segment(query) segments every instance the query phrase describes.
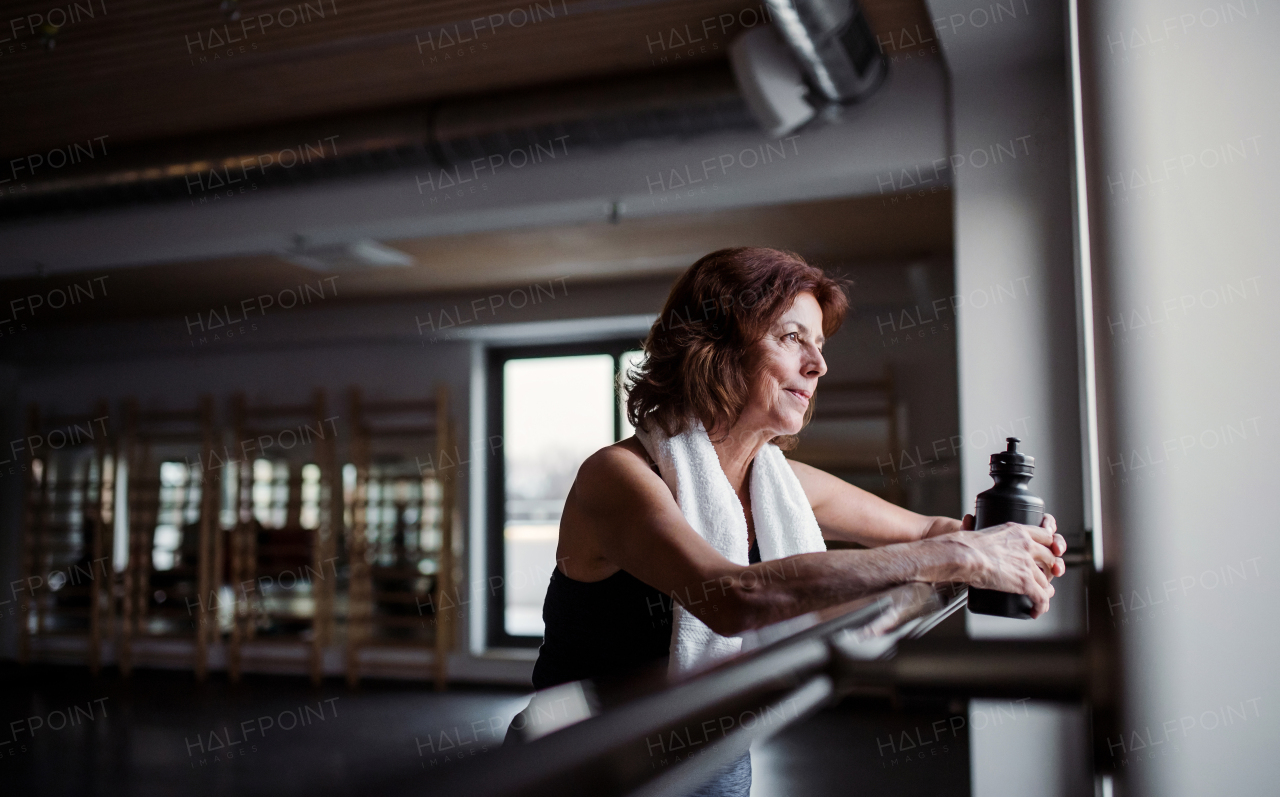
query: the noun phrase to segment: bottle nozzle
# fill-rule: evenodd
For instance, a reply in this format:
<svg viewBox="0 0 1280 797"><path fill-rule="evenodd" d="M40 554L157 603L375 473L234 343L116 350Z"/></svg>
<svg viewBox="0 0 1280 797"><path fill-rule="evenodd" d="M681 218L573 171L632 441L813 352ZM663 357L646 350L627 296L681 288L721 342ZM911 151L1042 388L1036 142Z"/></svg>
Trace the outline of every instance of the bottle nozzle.
<svg viewBox="0 0 1280 797"><path fill-rule="evenodd" d="M1019 473L1029 476L1034 468L1034 458L1018 450L1018 444L1021 440L1015 437L1007 437L1007 450L991 454L990 461L991 474L995 477L998 473L1007 475Z"/></svg>

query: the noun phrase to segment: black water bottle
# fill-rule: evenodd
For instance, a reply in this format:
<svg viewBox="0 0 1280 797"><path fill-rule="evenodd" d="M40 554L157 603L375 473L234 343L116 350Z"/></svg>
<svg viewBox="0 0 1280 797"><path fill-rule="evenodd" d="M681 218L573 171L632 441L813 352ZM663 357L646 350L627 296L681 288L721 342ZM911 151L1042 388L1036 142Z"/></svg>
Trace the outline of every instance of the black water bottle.
<svg viewBox="0 0 1280 797"><path fill-rule="evenodd" d="M1028 484L1034 470L1034 458L1017 451L1019 439L1009 436L1007 450L990 456L990 474L995 481L994 487L976 496L975 529L982 529L1010 522L1039 527L1044 515L1044 500L1029 491ZM968 607L971 612L1020 619L1031 619L1032 601L1025 595L971 587L968 592Z"/></svg>

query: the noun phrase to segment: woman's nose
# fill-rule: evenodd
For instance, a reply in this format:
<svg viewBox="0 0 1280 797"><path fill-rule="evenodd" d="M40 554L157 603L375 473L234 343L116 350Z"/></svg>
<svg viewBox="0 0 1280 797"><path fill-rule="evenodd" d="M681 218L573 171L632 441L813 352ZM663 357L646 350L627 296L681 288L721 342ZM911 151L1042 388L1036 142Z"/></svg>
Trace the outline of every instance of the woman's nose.
<svg viewBox="0 0 1280 797"><path fill-rule="evenodd" d="M827 367L824 359L820 351L815 348L806 363L805 371L806 375L821 377L827 372Z"/></svg>

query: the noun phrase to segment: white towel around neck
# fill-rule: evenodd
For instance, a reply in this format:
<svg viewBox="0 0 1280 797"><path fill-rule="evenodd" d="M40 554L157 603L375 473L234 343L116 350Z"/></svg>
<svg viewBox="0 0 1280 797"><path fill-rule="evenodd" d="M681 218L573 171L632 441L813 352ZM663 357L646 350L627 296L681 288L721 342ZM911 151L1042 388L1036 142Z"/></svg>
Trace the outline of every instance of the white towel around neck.
<svg viewBox="0 0 1280 797"><path fill-rule="evenodd" d="M694 418L683 433L670 438L655 425L651 431L636 430L636 435L649 453L691 527L730 561L745 568L749 563L747 526L744 509L722 469L715 450L702 423ZM751 469L750 492L755 531L762 561L827 550L818 524L803 489L779 447L769 442L757 453ZM699 670L741 650L742 638L719 636L678 603L675 607L668 673L681 676Z"/></svg>

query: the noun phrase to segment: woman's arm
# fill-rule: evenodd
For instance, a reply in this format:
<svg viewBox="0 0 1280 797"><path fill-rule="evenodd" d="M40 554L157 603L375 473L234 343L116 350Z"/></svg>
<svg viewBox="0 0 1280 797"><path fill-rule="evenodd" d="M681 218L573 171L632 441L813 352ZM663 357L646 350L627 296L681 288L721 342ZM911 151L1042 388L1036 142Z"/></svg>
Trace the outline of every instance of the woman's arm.
<svg viewBox="0 0 1280 797"><path fill-rule="evenodd" d="M562 521L590 538L610 562L673 598L719 634L730 635L911 582L964 581L1031 596L1036 616L1046 611L1054 591L1048 580L1056 568L1056 541L1050 531L1012 524L990 533L962 531L908 543L887 544L872 550L845 550L801 555L744 567L729 562L689 526L666 485L635 453L614 445L597 452L584 463L567 500Z"/></svg>
<svg viewBox="0 0 1280 797"><path fill-rule="evenodd" d="M917 541L961 530L962 522L951 518L921 515L893 504L817 468L788 459L808 498L825 538L855 542L868 547L877 547L890 544Z"/></svg>

